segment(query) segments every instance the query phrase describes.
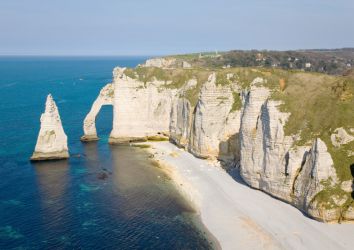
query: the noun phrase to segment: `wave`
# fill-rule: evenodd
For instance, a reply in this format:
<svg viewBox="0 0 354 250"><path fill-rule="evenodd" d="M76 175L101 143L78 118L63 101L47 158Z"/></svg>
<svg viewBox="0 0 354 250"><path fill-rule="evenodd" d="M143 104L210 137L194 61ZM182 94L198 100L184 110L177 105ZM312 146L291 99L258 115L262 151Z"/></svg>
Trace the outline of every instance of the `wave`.
<svg viewBox="0 0 354 250"><path fill-rule="evenodd" d="M6 88L11 87L17 85L17 82L13 82L5 84L1 86L0 85L0 90L2 88Z"/></svg>

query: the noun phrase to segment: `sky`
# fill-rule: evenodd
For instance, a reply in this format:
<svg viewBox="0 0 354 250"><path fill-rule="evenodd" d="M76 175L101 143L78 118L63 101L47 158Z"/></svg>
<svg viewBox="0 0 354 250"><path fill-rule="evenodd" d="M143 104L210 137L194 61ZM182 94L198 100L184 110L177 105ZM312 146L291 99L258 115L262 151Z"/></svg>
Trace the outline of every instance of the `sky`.
<svg viewBox="0 0 354 250"><path fill-rule="evenodd" d="M354 47L354 0L213 0L66 0L0 0L0 55L162 55L209 51L223 51L235 49L266 49L279 50L298 49Z"/></svg>

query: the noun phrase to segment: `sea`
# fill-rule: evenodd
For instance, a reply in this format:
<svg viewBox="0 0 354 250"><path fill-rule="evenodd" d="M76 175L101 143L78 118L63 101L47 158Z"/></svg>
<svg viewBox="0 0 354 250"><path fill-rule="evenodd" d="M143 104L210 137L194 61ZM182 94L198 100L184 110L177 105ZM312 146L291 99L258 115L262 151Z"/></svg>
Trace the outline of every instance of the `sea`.
<svg viewBox="0 0 354 250"><path fill-rule="evenodd" d="M82 143L79 138L83 135L83 120L102 87L112 80L113 67L133 67L145 61L147 57L49 57L15 56L13 57L0 57L0 249L213 249L213 244L204 229L199 225L200 221L196 213L190 205L178 192L170 179L150 161L149 155L144 149L128 146L115 146L107 144L112 125L112 106L104 106L97 118L97 130L100 140L96 142ZM71 157L67 160L32 163L29 161L35 146L39 130L41 113L44 111L46 96L51 93L58 107L64 129L68 137L68 145Z"/></svg>

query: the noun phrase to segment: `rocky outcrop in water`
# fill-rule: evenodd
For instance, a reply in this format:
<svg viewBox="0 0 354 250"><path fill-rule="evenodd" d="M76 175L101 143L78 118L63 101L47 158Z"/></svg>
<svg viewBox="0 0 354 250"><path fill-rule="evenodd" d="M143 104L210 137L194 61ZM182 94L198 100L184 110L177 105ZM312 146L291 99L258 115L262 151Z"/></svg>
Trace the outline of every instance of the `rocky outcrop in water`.
<svg viewBox="0 0 354 250"><path fill-rule="evenodd" d="M100 110L103 105L113 105L114 95L114 86L111 82L101 89L101 90L98 96L94 102L92 106L90 111L85 118L83 127L84 133L84 134L81 138L82 141L91 141L98 140L95 123L97 114L98 114Z"/></svg>
<svg viewBox="0 0 354 250"><path fill-rule="evenodd" d="M34 161L43 160L64 159L69 157L67 142L67 137L62 126L62 125L58 109L50 93L47 97L45 108L45 112L41 115L40 122L41 122L40 129L34 153L30 159Z"/></svg>

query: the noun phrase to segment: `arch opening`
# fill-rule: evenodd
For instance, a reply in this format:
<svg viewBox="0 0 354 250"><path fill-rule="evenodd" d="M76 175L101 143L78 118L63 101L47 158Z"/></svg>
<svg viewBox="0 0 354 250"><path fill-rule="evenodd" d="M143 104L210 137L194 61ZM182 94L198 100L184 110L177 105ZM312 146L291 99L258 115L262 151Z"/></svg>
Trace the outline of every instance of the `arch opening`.
<svg viewBox="0 0 354 250"><path fill-rule="evenodd" d="M83 128L84 134L81 138L82 141L94 141L99 139L97 135L96 125L96 121L97 115L101 112L102 114L98 117L100 124L103 118L105 124L103 126L103 133L107 134L106 130L108 129L108 125L111 124L110 130L112 128L113 114L112 107L110 113L108 108L107 110L105 107L103 111L101 111L102 106L113 106L114 96L114 87L112 83L110 83L103 87L93 104L90 111L85 118Z"/></svg>
<svg viewBox="0 0 354 250"><path fill-rule="evenodd" d="M108 142L108 138L112 130L113 124L113 106L111 105L103 105L101 108L100 112L97 114L96 119L96 129L98 138L103 139Z"/></svg>

